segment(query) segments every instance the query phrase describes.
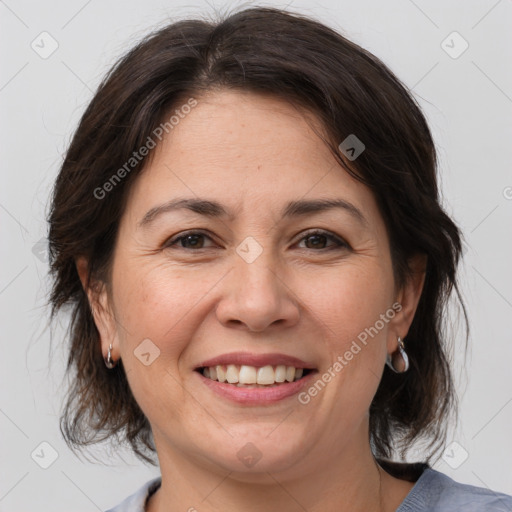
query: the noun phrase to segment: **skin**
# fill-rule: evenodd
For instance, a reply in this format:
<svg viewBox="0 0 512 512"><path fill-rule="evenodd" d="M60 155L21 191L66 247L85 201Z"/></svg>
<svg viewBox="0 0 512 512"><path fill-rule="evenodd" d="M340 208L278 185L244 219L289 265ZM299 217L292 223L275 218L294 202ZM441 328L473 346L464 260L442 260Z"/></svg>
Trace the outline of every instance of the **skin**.
<svg viewBox="0 0 512 512"><path fill-rule="evenodd" d="M396 510L414 484L392 477L375 463L368 440L368 410L384 369L386 354L397 350L397 336L405 337L413 318L424 282L424 262L420 257L410 261L415 272L402 289L395 287L387 232L372 192L345 172L310 126L322 129L319 123L278 98L246 92L218 91L198 98L198 104L173 130L154 153L152 161L132 186L116 242L110 284L97 293L88 290L105 357L111 342L113 359L122 358L133 394L152 426L162 477L162 486L148 502L147 511L255 511ZM359 334L378 320L397 301L403 307L307 405L300 404L296 396L267 406L244 406L219 397L207 388L193 371L201 361L227 352L286 353L313 363L321 375L348 349ZM163 214L143 228L137 226L148 210L177 197L198 197L219 201L234 217L212 218L184 209ZM280 211L291 200L330 198L348 201L362 212L366 220L364 225L342 208L282 220ZM133 352L148 337L161 352L149 366L143 365ZM262 253L249 264L235 250L249 235L261 245ZM201 248L181 243L165 248L166 241L188 230L203 230L208 236L194 240ZM242 464L236 453L250 441L262 456L251 469ZM340 246L328 239L306 237L311 228L324 230L350 244ZM83 283L86 275L86 260L76 261Z"/></svg>

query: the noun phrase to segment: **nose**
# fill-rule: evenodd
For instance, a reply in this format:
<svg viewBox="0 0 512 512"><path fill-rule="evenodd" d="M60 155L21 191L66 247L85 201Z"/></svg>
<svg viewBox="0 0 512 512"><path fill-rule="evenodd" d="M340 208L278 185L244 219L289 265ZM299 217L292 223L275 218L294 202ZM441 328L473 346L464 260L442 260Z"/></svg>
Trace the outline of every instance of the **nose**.
<svg viewBox="0 0 512 512"><path fill-rule="evenodd" d="M289 327L297 323L300 317L299 301L293 290L286 284L284 275L274 263L268 258L264 256L265 250L255 261L248 263L237 255L234 256L234 267L224 282L224 289L222 297L217 306L216 313L218 320L226 327L242 327L254 332L261 332L274 325L276 326Z"/></svg>

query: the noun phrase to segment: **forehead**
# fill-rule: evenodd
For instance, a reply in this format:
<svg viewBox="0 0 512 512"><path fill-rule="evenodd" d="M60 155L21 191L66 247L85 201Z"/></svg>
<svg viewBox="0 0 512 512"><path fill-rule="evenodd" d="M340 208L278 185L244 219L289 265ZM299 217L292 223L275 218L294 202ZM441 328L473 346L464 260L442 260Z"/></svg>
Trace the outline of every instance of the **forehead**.
<svg viewBox="0 0 512 512"><path fill-rule="evenodd" d="M197 105L176 124L155 150L151 163L137 179L132 190L129 204L135 207L139 218L156 203L183 196L214 198L233 212L266 210L298 199L343 198L357 204L371 215L376 213L373 197L369 189L353 178L343 169L319 136L323 128L315 117L276 97L245 92L223 91L196 97Z"/></svg>
<svg viewBox="0 0 512 512"><path fill-rule="evenodd" d="M203 161L205 166L213 166L235 172L247 169L254 170L254 163L261 172L276 165L292 164L299 171L306 171L313 161L320 167L334 163L326 148L314 131L323 129L317 119L310 114L306 117L307 113L276 97L240 91L226 91L209 94L198 99L198 104L189 114L184 117L165 139L160 154L167 152L182 161L194 161L196 169Z"/></svg>

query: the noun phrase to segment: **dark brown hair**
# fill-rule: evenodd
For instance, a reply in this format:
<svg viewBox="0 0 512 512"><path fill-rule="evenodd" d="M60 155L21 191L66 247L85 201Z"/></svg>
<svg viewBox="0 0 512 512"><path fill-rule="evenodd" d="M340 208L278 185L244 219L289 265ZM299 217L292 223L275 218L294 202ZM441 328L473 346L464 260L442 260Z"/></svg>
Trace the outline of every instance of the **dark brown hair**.
<svg viewBox="0 0 512 512"><path fill-rule="evenodd" d="M126 54L105 77L82 117L67 152L55 184L49 218L49 240L53 287L51 295L52 319L64 305L70 307L68 372L73 376L61 422L61 431L71 449L114 437L122 442L126 439L139 457L152 463L155 450L150 425L130 391L121 360L114 370L105 368L97 329L75 265L77 256L86 256L91 284L96 280L107 283L117 231L130 187L149 161L147 156L109 187L106 198L96 192L106 184L170 115L186 99L221 89L243 90L272 95L314 114L325 130L324 141L345 170L369 187L375 196L388 231L396 284L403 284L410 270L408 262L416 253L428 256L424 287L416 313L405 342L411 365L407 373L395 374L386 368L370 409L370 439L375 457L392 458L400 450L401 458L413 441L428 441L428 459L443 445L449 413L456 410L456 399L449 365L444 320L448 298L454 288L458 294L456 271L461 254L461 232L441 207L437 181L437 157L429 127L416 101L391 71L376 57L323 24L301 15L272 8L251 8L227 15L217 22L199 19L175 22L145 38ZM337 146L353 133L366 147L357 159L351 161Z"/></svg>

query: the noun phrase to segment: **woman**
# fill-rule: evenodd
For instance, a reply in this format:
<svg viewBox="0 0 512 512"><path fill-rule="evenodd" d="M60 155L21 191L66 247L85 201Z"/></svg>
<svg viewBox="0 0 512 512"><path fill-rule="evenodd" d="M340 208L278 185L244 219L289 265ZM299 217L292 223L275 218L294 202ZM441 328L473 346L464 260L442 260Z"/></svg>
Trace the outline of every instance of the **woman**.
<svg viewBox="0 0 512 512"><path fill-rule="evenodd" d="M194 19L175 23L153 34L128 53L107 76L88 107L73 138L56 183L49 223L54 289L51 297L54 315L66 303L73 307L69 369L75 372L61 426L66 439L73 448L118 435L124 437L143 461L157 455L162 477L150 481L111 511L250 511L287 510L386 511L511 510L511 496L458 483L430 467L430 460L443 448L446 423L456 404L443 331L446 299L457 288L456 269L461 253L460 231L440 206L436 176L436 154L430 131L418 106L395 76L374 56L318 22L278 9L252 8L233 14L217 24ZM391 462L418 441L427 442L426 460L417 463Z"/></svg>

